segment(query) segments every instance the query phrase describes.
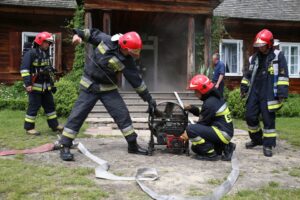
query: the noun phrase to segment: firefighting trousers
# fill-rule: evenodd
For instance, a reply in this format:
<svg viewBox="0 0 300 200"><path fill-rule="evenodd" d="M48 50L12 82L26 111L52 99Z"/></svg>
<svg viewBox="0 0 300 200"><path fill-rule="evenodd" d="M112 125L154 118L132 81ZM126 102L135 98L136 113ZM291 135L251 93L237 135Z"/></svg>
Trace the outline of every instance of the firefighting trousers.
<svg viewBox="0 0 300 200"><path fill-rule="evenodd" d="M47 121L50 128L54 129L58 126L58 122L57 117L55 110L55 106L53 96L51 92L50 91L40 92L33 92L35 91L28 93L29 104L28 107L25 118L24 129L29 130L34 129L35 127L35 122L38 111L40 108L42 106L46 115L47 115Z"/></svg>
<svg viewBox="0 0 300 200"><path fill-rule="evenodd" d="M77 100L68 119L62 134L64 138L68 138L74 140L81 127L83 123L94 106L98 100L100 100L119 128L125 137L128 142L134 141L137 136L133 127L129 112L126 105L118 91L119 90L114 90L106 92L96 93L90 92L82 89ZM64 145L68 146L67 141L65 139L61 141L63 143L67 142Z"/></svg>
<svg viewBox="0 0 300 200"><path fill-rule="evenodd" d="M187 127L186 131L192 144L192 148L191 149L196 153L200 155L204 155L211 154L215 152L218 154L221 154L223 149L225 145L229 143L232 137L232 135L230 135L214 126L207 126L199 124L191 124Z"/></svg>
<svg viewBox="0 0 300 200"><path fill-rule="evenodd" d="M252 141L257 144L262 144L263 146L270 147L275 147L276 145L276 139L275 120L276 116L275 112L270 112L268 109L267 99L266 98L262 98L260 97L260 93L257 93L254 89L249 96L246 105L246 116L245 116L248 127L248 129L249 135ZM262 119L264 127L262 131L259 120L260 114L261 114Z"/></svg>

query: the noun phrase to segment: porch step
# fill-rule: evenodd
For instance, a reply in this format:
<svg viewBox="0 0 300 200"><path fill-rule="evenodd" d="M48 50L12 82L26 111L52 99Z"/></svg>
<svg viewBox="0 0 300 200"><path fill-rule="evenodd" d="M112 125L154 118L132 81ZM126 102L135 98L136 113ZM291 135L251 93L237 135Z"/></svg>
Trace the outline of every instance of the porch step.
<svg viewBox="0 0 300 200"><path fill-rule="evenodd" d="M144 102L135 92L127 91L122 91L120 93L126 104L130 113L133 122L133 126L138 130L148 130L148 113L146 113L148 106L147 102ZM113 130L117 130L118 128L106 110L102 103L99 100L85 121L92 127L102 129L104 130L108 128ZM173 92L151 92L151 94L158 104L159 102L172 101L178 103L176 98ZM185 92L178 92L178 93L184 104L191 104L201 106L202 102L194 96L193 92L189 92L183 91ZM195 121L198 118L194 118Z"/></svg>

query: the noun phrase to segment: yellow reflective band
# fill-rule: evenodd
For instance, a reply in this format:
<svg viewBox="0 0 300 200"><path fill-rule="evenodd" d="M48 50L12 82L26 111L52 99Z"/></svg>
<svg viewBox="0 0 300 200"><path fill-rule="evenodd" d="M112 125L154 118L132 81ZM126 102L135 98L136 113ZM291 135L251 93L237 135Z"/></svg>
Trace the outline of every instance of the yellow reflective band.
<svg viewBox="0 0 300 200"><path fill-rule="evenodd" d="M205 143L206 142L205 139L201 139L201 140L193 142L192 141L192 145L200 145Z"/></svg>
<svg viewBox="0 0 300 200"><path fill-rule="evenodd" d="M117 71L121 71L126 67L123 65L124 64L120 62L118 58L114 56L115 57L113 57L110 59L109 60L108 66L114 70L115 72Z"/></svg>
<svg viewBox="0 0 300 200"><path fill-rule="evenodd" d="M230 111L228 107L225 109L225 110L219 113L216 113L216 117L217 116L229 115L230 113Z"/></svg>
<svg viewBox="0 0 300 200"><path fill-rule="evenodd" d="M216 150L212 149L207 152L208 153L212 153Z"/></svg>
<svg viewBox="0 0 300 200"><path fill-rule="evenodd" d="M278 104L268 105L268 109L270 110L277 109L281 108L283 104L281 103Z"/></svg>
<svg viewBox="0 0 300 200"><path fill-rule="evenodd" d="M35 123L35 119L25 118L25 121L31 123Z"/></svg>
<svg viewBox="0 0 300 200"><path fill-rule="evenodd" d="M259 128L254 130L255 129L249 129L247 130L251 133L256 133L260 131L261 130L260 126Z"/></svg>
<svg viewBox="0 0 300 200"><path fill-rule="evenodd" d="M82 79L80 80L80 84L84 86L85 88L89 88L90 84L89 84Z"/></svg>
<svg viewBox="0 0 300 200"><path fill-rule="evenodd" d="M105 54L105 52L109 49L103 42L103 41L97 46L99 47L97 47L99 51L101 54Z"/></svg>
<svg viewBox="0 0 300 200"><path fill-rule="evenodd" d="M30 73L28 72L24 72L26 73L21 73L22 78L23 77L28 76L30 76Z"/></svg>
<svg viewBox="0 0 300 200"><path fill-rule="evenodd" d="M48 116L47 119L53 119L57 118L57 115L55 113L54 115Z"/></svg>
<svg viewBox="0 0 300 200"><path fill-rule="evenodd" d="M43 91L42 88L41 88L34 86L33 85L32 90L41 91Z"/></svg>
<svg viewBox="0 0 300 200"><path fill-rule="evenodd" d="M116 85L105 85L101 84L100 87L100 91L109 91L114 90L118 88Z"/></svg>
<svg viewBox="0 0 300 200"><path fill-rule="evenodd" d="M289 81L278 81L277 83L278 87L280 85L285 85L289 86Z"/></svg>
<svg viewBox="0 0 300 200"><path fill-rule="evenodd" d="M277 133L263 133L263 137L268 137L266 138L273 137L277 137Z"/></svg>
<svg viewBox="0 0 300 200"><path fill-rule="evenodd" d="M139 93L140 93L146 90L147 88L148 87L144 84L146 83L142 83L139 87L135 88L136 92Z"/></svg>
<svg viewBox="0 0 300 200"><path fill-rule="evenodd" d="M217 135L223 143L228 144L229 144L229 142L224 136L220 130L216 127L212 126L213 130L215 131Z"/></svg>
<svg viewBox="0 0 300 200"><path fill-rule="evenodd" d="M125 132L122 132L123 136L127 136L132 134L136 131L133 129L130 130Z"/></svg>
<svg viewBox="0 0 300 200"><path fill-rule="evenodd" d="M63 131L62 135L72 139L75 139L75 135L68 133L64 131Z"/></svg>

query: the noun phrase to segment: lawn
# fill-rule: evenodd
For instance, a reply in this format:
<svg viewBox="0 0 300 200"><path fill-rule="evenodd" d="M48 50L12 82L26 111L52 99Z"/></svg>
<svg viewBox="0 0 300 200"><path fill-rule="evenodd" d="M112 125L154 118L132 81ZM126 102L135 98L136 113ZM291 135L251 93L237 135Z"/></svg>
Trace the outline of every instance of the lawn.
<svg viewBox="0 0 300 200"><path fill-rule="evenodd" d="M36 122L36 129L42 133L41 136L30 136L25 133L23 127L25 112L21 111L3 110L0 113L0 149L6 148L11 149L21 149L38 146L45 143L54 142L57 138L57 133L52 131L47 124L46 117L41 114L38 115ZM84 125L78 137L83 137L82 133L86 127ZM62 124L64 124L66 120L65 118L60 118L59 121Z"/></svg>
<svg viewBox="0 0 300 200"><path fill-rule="evenodd" d="M276 128L279 134L279 138L282 139L286 140L291 144L295 146L300 147L300 118L277 118L276 121ZM242 130L247 130L247 126L245 121L237 119L236 120L235 118L234 123L235 128L244 129Z"/></svg>
<svg viewBox="0 0 300 200"><path fill-rule="evenodd" d="M54 166L35 163L30 163L23 161L24 156L16 156L0 158L0 199L79 199L105 199L109 194L102 191L93 179L93 169L91 168ZM4 110L0 112L0 149L22 149L40 145L46 143L55 141L57 137L47 126L46 118L42 115L38 116L36 125L38 130L42 132L41 136L27 136L23 128L24 112L16 111ZM223 199L238 200L242 199L251 200L263 199L282 200L288 199L295 200L300 199L300 189L284 189L284 186L278 185L278 183L270 182L268 185L258 190L243 190L234 195L227 196ZM295 146L300 147L300 118L277 118L277 128L280 133L280 138L286 140ZM245 121L239 120L234 121L236 128L246 129ZM290 172L290 176L300 177L299 168L295 168ZM80 137L86 137L81 130ZM60 123L64 123L66 119L60 119Z"/></svg>

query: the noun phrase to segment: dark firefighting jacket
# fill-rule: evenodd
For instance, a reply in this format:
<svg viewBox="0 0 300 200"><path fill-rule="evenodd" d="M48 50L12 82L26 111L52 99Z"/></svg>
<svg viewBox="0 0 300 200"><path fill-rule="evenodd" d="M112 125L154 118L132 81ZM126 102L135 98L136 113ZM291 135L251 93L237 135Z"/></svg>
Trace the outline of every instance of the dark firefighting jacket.
<svg viewBox="0 0 300 200"><path fill-rule="evenodd" d="M120 52L119 48L118 41L112 41L111 36L104 33L97 29L85 29L83 30L75 29L74 32L85 41L94 45L94 50L92 55L88 55L88 62L85 64L83 77L80 82L82 88L88 90L99 92L109 91L117 89L117 84L118 80L117 75L121 72L127 80L141 97L145 101L149 102L152 98L144 82L140 76L134 60L131 56L125 56Z"/></svg>
<svg viewBox="0 0 300 200"><path fill-rule="evenodd" d="M244 74L243 78L241 82L241 92L251 96L251 91L253 87L257 84L265 84L266 87L264 87L266 91L262 91L265 95L267 99L268 107L268 111L276 111L282 107L282 102L277 101L280 98L287 98L288 96L289 79L287 63L284 55L281 51L277 50L272 50L266 55L262 55L260 52L256 53L249 58L250 65L248 70Z"/></svg>
<svg viewBox="0 0 300 200"><path fill-rule="evenodd" d="M193 105L190 111L193 115L198 116L199 116L199 121L196 123L201 124L207 126L211 126L219 137L224 143L228 143L231 139L233 135L233 126L231 114L226 102L222 99L219 99L214 96L210 96L203 100L203 104L201 108L197 107Z"/></svg>
<svg viewBox="0 0 300 200"><path fill-rule="evenodd" d="M53 73L54 69L53 69L50 61L50 57L48 53L49 52L44 51L39 48L32 48L27 51L24 55L22 61L21 67L20 68L20 72L24 82L25 87L26 86L33 86L33 91L42 92L46 91L50 91L53 87L53 81L51 77L51 73Z"/></svg>

